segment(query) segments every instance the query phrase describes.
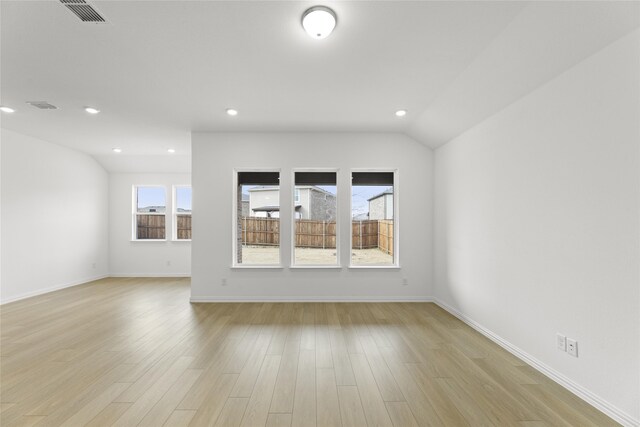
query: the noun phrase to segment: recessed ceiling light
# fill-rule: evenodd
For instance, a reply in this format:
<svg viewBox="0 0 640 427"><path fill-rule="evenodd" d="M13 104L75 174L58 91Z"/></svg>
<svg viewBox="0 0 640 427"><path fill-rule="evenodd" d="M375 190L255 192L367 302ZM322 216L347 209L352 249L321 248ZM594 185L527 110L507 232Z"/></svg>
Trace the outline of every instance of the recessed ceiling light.
<svg viewBox="0 0 640 427"><path fill-rule="evenodd" d="M0 111L7 113L11 113L15 112L15 110L9 107L5 106L0 106Z"/></svg>
<svg viewBox="0 0 640 427"><path fill-rule="evenodd" d="M323 39L330 35L336 26L336 13L331 9L324 6L315 6L305 11L302 17L302 25L309 36L315 39Z"/></svg>
<svg viewBox="0 0 640 427"><path fill-rule="evenodd" d="M121 153L122 151L122 149L120 148L113 148L112 151L116 153Z"/></svg>
<svg viewBox="0 0 640 427"><path fill-rule="evenodd" d="M238 113L237 109L227 108L226 111L227 114L231 116L236 116Z"/></svg>
<svg viewBox="0 0 640 427"><path fill-rule="evenodd" d="M407 114L407 110L401 109L402 110L397 110L395 113L396 116L401 117L405 116Z"/></svg>
<svg viewBox="0 0 640 427"><path fill-rule="evenodd" d="M92 107L85 107L85 111L88 113L93 114L97 114L101 111L97 109Z"/></svg>
<svg viewBox="0 0 640 427"><path fill-rule="evenodd" d="M172 154L176 152L176 150L172 148L171 148L167 150L167 152Z"/></svg>

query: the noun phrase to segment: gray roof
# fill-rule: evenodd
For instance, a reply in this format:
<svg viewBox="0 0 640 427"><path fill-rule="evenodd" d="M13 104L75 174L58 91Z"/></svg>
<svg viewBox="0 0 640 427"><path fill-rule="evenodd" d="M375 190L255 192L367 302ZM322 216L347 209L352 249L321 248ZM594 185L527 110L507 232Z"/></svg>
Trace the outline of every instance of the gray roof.
<svg viewBox="0 0 640 427"><path fill-rule="evenodd" d="M255 212L267 211L266 212L278 211L280 210L280 206L276 205L269 205L265 206L253 208L251 209ZM299 204L295 206L295 209L298 209L302 207Z"/></svg>
<svg viewBox="0 0 640 427"><path fill-rule="evenodd" d="M387 194L393 194L393 188L390 188L368 199L367 201L370 201L377 198Z"/></svg>

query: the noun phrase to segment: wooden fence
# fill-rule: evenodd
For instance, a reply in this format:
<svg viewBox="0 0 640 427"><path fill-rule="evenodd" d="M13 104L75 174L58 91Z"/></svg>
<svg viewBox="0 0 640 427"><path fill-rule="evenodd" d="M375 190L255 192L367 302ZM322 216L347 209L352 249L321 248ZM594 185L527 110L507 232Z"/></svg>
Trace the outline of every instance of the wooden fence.
<svg viewBox="0 0 640 427"><path fill-rule="evenodd" d="M394 246L393 242L394 236L394 224L393 220L378 220L378 248L384 252L393 255Z"/></svg>
<svg viewBox="0 0 640 427"><path fill-rule="evenodd" d="M191 215L177 215L177 239L192 239L191 222Z"/></svg>
<svg viewBox="0 0 640 427"><path fill-rule="evenodd" d="M320 221L312 220L296 219L295 224L295 229L296 247L319 248L327 249L328 248L336 248L336 221Z"/></svg>
<svg viewBox="0 0 640 427"><path fill-rule="evenodd" d="M393 220L367 220L352 222L352 249L366 249L377 248L393 256ZM336 247L336 221L324 221L295 219L295 231L296 247L332 249ZM241 217L241 223L242 245L272 246L279 245L279 232L280 222L278 218Z"/></svg>
<svg viewBox="0 0 640 427"><path fill-rule="evenodd" d="M137 215L137 228L136 226L137 239L165 239L165 215L155 215L146 214L142 215Z"/></svg>
<svg viewBox="0 0 640 427"><path fill-rule="evenodd" d="M165 219L165 215L141 214L137 216L136 239L166 239ZM177 215L177 239L191 239L191 215Z"/></svg>

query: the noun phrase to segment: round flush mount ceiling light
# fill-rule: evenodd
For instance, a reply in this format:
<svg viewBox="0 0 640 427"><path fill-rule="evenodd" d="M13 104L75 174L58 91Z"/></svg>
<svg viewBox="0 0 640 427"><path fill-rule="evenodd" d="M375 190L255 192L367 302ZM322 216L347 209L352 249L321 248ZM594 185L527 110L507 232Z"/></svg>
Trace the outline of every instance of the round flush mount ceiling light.
<svg viewBox="0 0 640 427"><path fill-rule="evenodd" d="M395 114L398 117L403 117L407 114L407 110L401 109L396 111Z"/></svg>
<svg viewBox="0 0 640 427"><path fill-rule="evenodd" d="M115 153L121 153L122 151L122 149L120 148L116 148L118 147L114 148L111 150Z"/></svg>
<svg viewBox="0 0 640 427"><path fill-rule="evenodd" d="M170 149L167 149L167 152L171 154L177 153L176 152L176 150L172 148L168 148Z"/></svg>
<svg viewBox="0 0 640 427"><path fill-rule="evenodd" d="M330 8L323 6L314 6L305 11L302 16L302 25L309 36L315 39L323 39L330 35L336 26L336 20L337 20L335 12Z"/></svg>
<svg viewBox="0 0 640 427"><path fill-rule="evenodd" d="M0 106L0 111L7 113L12 113L16 111L12 108L5 106Z"/></svg>
<svg viewBox="0 0 640 427"><path fill-rule="evenodd" d="M238 115L238 111L235 109L231 108L227 108L226 111L226 113L230 116L236 116Z"/></svg>
<svg viewBox="0 0 640 427"><path fill-rule="evenodd" d="M87 113L92 114L97 114L101 111L95 108L91 107L89 107L88 106L84 108Z"/></svg>

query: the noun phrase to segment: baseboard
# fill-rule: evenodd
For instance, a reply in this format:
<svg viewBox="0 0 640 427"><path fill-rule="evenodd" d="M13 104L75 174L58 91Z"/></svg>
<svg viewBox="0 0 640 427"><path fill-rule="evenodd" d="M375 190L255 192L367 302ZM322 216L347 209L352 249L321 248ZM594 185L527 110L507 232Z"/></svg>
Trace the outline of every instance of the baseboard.
<svg viewBox="0 0 640 427"><path fill-rule="evenodd" d="M23 294L13 297L6 299L0 300L0 305L2 305L44 294L67 288L76 286L84 284L93 281L98 280L109 277L109 275L101 275L93 277L71 282L64 284L51 287Z"/></svg>
<svg viewBox="0 0 640 427"><path fill-rule="evenodd" d="M404 296L382 296L378 297L366 296L250 296L192 296L189 300L193 303L206 303L243 302L381 302L434 302L433 298L421 296L410 297Z"/></svg>
<svg viewBox="0 0 640 427"><path fill-rule="evenodd" d="M533 357L524 351L488 329L484 327L477 322L437 298L433 298L433 302L468 325L528 364L577 396L621 424L626 427L640 427L640 421L616 407L542 362Z"/></svg>
<svg viewBox="0 0 640 427"><path fill-rule="evenodd" d="M168 273L164 274L142 273L127 273L121 274L111 274L107 277L122 278L151 278L174 277L191 277L191 273Z"/></svg>

